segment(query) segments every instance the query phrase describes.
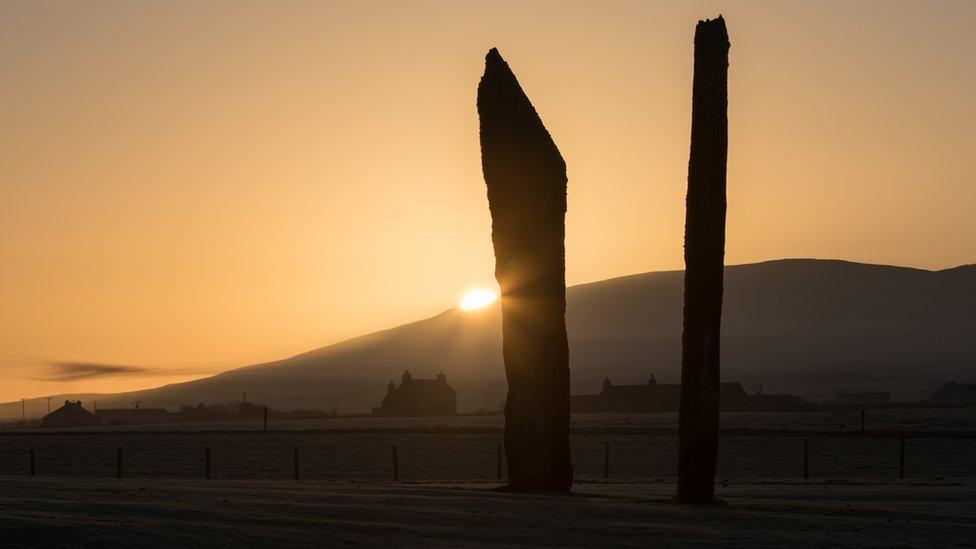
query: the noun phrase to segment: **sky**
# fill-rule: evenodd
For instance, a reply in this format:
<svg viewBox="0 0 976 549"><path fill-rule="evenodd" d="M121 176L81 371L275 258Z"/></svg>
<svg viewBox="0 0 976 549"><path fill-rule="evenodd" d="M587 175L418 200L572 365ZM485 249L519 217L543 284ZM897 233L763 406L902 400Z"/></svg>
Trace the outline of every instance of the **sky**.
<svg viewBox="0 0 976 549"><path fill-rule="evenodd" d="M363 333L422 318L453 306L471 287L495 288L489 214L480 164L475 94L487 50L496 45L511 66L560 148L568 167L567 280L570 285L645 271L681 269L689 135L693 32L696 20L724 14L731 34L727 264L791 257L831 258L937 269L975 262L976 48L976 3L963 1L577 2L337 1L314 2L81 2L9 1L0 9L0 401L55 393L128 390L198 377L239 366L279 359Z"/></svg>

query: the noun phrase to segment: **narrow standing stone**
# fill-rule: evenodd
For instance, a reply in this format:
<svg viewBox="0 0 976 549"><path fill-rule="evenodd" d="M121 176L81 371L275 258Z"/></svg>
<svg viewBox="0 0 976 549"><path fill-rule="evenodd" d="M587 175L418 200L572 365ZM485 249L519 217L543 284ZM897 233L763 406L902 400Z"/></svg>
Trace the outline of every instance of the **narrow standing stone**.
<svg viewBox="0 0 976 549"><path fill-rule="evenodd" d="M681 502L704 503L713 501L718 448L720 372L720 338L725 234L727 147L728 143L727 90L729 41L725 21L720 15L716 20L698 21L695 34L691 141L686 204L684 327L682 341L682 377L679 419L679 472L676 499Z"/></svg>
<svg viewBox="0 0 976 549"><path fill-rule="evenodd" d="M492 237L496 262L495 274L501 290L503 354L509 389L506 403L505 450L510 488L521 490L570 490L573 477L569 448L569 383L568 346L565 322L565 224L567 180L565 163L544 125L511 70L495 48L487 53L485 72L477 91L482 161L492 219Z"/></svg>

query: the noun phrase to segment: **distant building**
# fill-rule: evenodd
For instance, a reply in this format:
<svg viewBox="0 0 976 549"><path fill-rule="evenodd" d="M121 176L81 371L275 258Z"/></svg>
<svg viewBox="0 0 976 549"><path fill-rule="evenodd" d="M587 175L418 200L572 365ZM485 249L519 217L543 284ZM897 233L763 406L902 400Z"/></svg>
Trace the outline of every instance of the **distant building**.
<svg viewBox="0 0 976 549"><path fill-rule="evenodd" d="M795 412L818 411L818 406L799 397L794 395L780 394L758 394L754 395L747 395L742 410L728 410L723 406L721 406L724 411L772 412Z"/></svg>
<svg viewBox="0 0 976 549"><path fill-rule="evenodd" d="M881 404L887 404L891 402L890 396L888 392L865 392L855 393L845 392L836 395L836 403L843 405L858 405Z"/></svg>
<svg viewBox="0 0 976 549"><path fill-rule="evenodd" d="M950 381L931 395L929 401L935 403L976 403L976 384L963 384Z"/></svg>
<svg viewBox="0 0 976 549"><path fill-rule="evenodd" d="M83 407L80 401L74 401L66 400L63 406L52 412L42 418L42 426L45 428L66 428L77 427L96 426L100 424L100 419L94 414Z"/></svg>
<svg viewBox="0 0 976 549"><path fill-rule="evenodd" d="M647 384L633 385L614 385L609 377L604 379L602 393L595 395L571 395L571 411L578 413L596 413L600 412L617 413L677 412L679 407L681 388L680 384L659 384L652 374ZM725 411L752 411L763 412L786 411L812 411L816 406L792 395L748 395L739 382L720 383L720 410Z"/></svg>
<svg viewBox="0 0 976 549"><path fill-rule="evenodd" d="M646 384L624 385L614 385L608 376L602 381L602 390L599 396L600 407L602 412L660 412L677 410L680 402L680 384L659 384L652 374ZM728 391L727 386L731 384L722 384L720 391L724 393Z"/></svg>
<svg viewBox="0 0 976 549"><path fill-rule="evenodd" d="M457 411L457 397L455 391L446 383L446 377L443 372L438 374L435 379L414 379L408 369L402 373L401 385L397 386L391 381L387 388L387 393L382 402L382 406L373 408L373 416L440 416L455 415Z"/></svg>
<svg viewBox="0 0 976 549"><path fill-rule="evenodd" d="M173 421L173 414L167 410L162 408L140 408L137 403L135 408L127 409L99 409L94 412L104 425L122 426L167 423Z"/></svg>

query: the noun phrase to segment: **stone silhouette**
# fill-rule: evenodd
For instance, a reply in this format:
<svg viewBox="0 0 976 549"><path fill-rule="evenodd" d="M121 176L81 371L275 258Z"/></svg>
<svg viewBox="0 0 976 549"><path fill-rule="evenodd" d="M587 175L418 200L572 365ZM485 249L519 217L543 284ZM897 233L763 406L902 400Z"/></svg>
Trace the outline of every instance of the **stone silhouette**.
<svg viewBox="0 0 976 549"><path fill-rule="evenodd" d="M569 385L568 346L565 322L565 224L567 181L565 162L541 120L511 70L495 48L486 55L486 69L477 90L482 162L492 220L492 237L496 262L495 274L501 290L503 353L508 386L505 414L505 449L510 488L521 490L570 490L573 478L569 448Z"/></svg>
<svg viewBox="0 0 976 549"><path fill-rule="evenodd" d="M679 411L679 475L676 499L682 502L705 503L713 500L718 446L720 369L720 344L726 205L728 53L730 46L725 21L720 15L716 20L699 21L695 31L691 142L686 203L684 324L682 339L682 384Z"/></svg>

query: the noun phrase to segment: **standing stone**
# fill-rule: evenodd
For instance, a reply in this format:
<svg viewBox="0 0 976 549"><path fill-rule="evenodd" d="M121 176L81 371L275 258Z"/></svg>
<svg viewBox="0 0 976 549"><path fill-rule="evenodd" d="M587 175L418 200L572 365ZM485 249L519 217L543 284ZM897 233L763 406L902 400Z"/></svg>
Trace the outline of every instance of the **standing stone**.
<svg viewBox="0 0 976 549"><path fill-rule="evenodd" d="M682 377L679 419L679 473L676 499L682 502L705 503L713 500L718 448L720 370L720 334L723 285L726 203L728 54L730 45L724 18L698 21L695 35L691 141L687 196L686 200L684 325L682 341Z"/></svg>
<svg viewBox="0 0 976 549"><path fill-rule="evenodd" d="M510 488L521 490L570 490L573 477L569 448L569 383L568 346L565 322L565 224L567 180L565 163L544 125L511 70L495 48L487 53L485 72L477 91L482 163L492 219L492 237L496 262L495 274L501 290L503 354L509 389L505 409L505 448Z"/></svg>

